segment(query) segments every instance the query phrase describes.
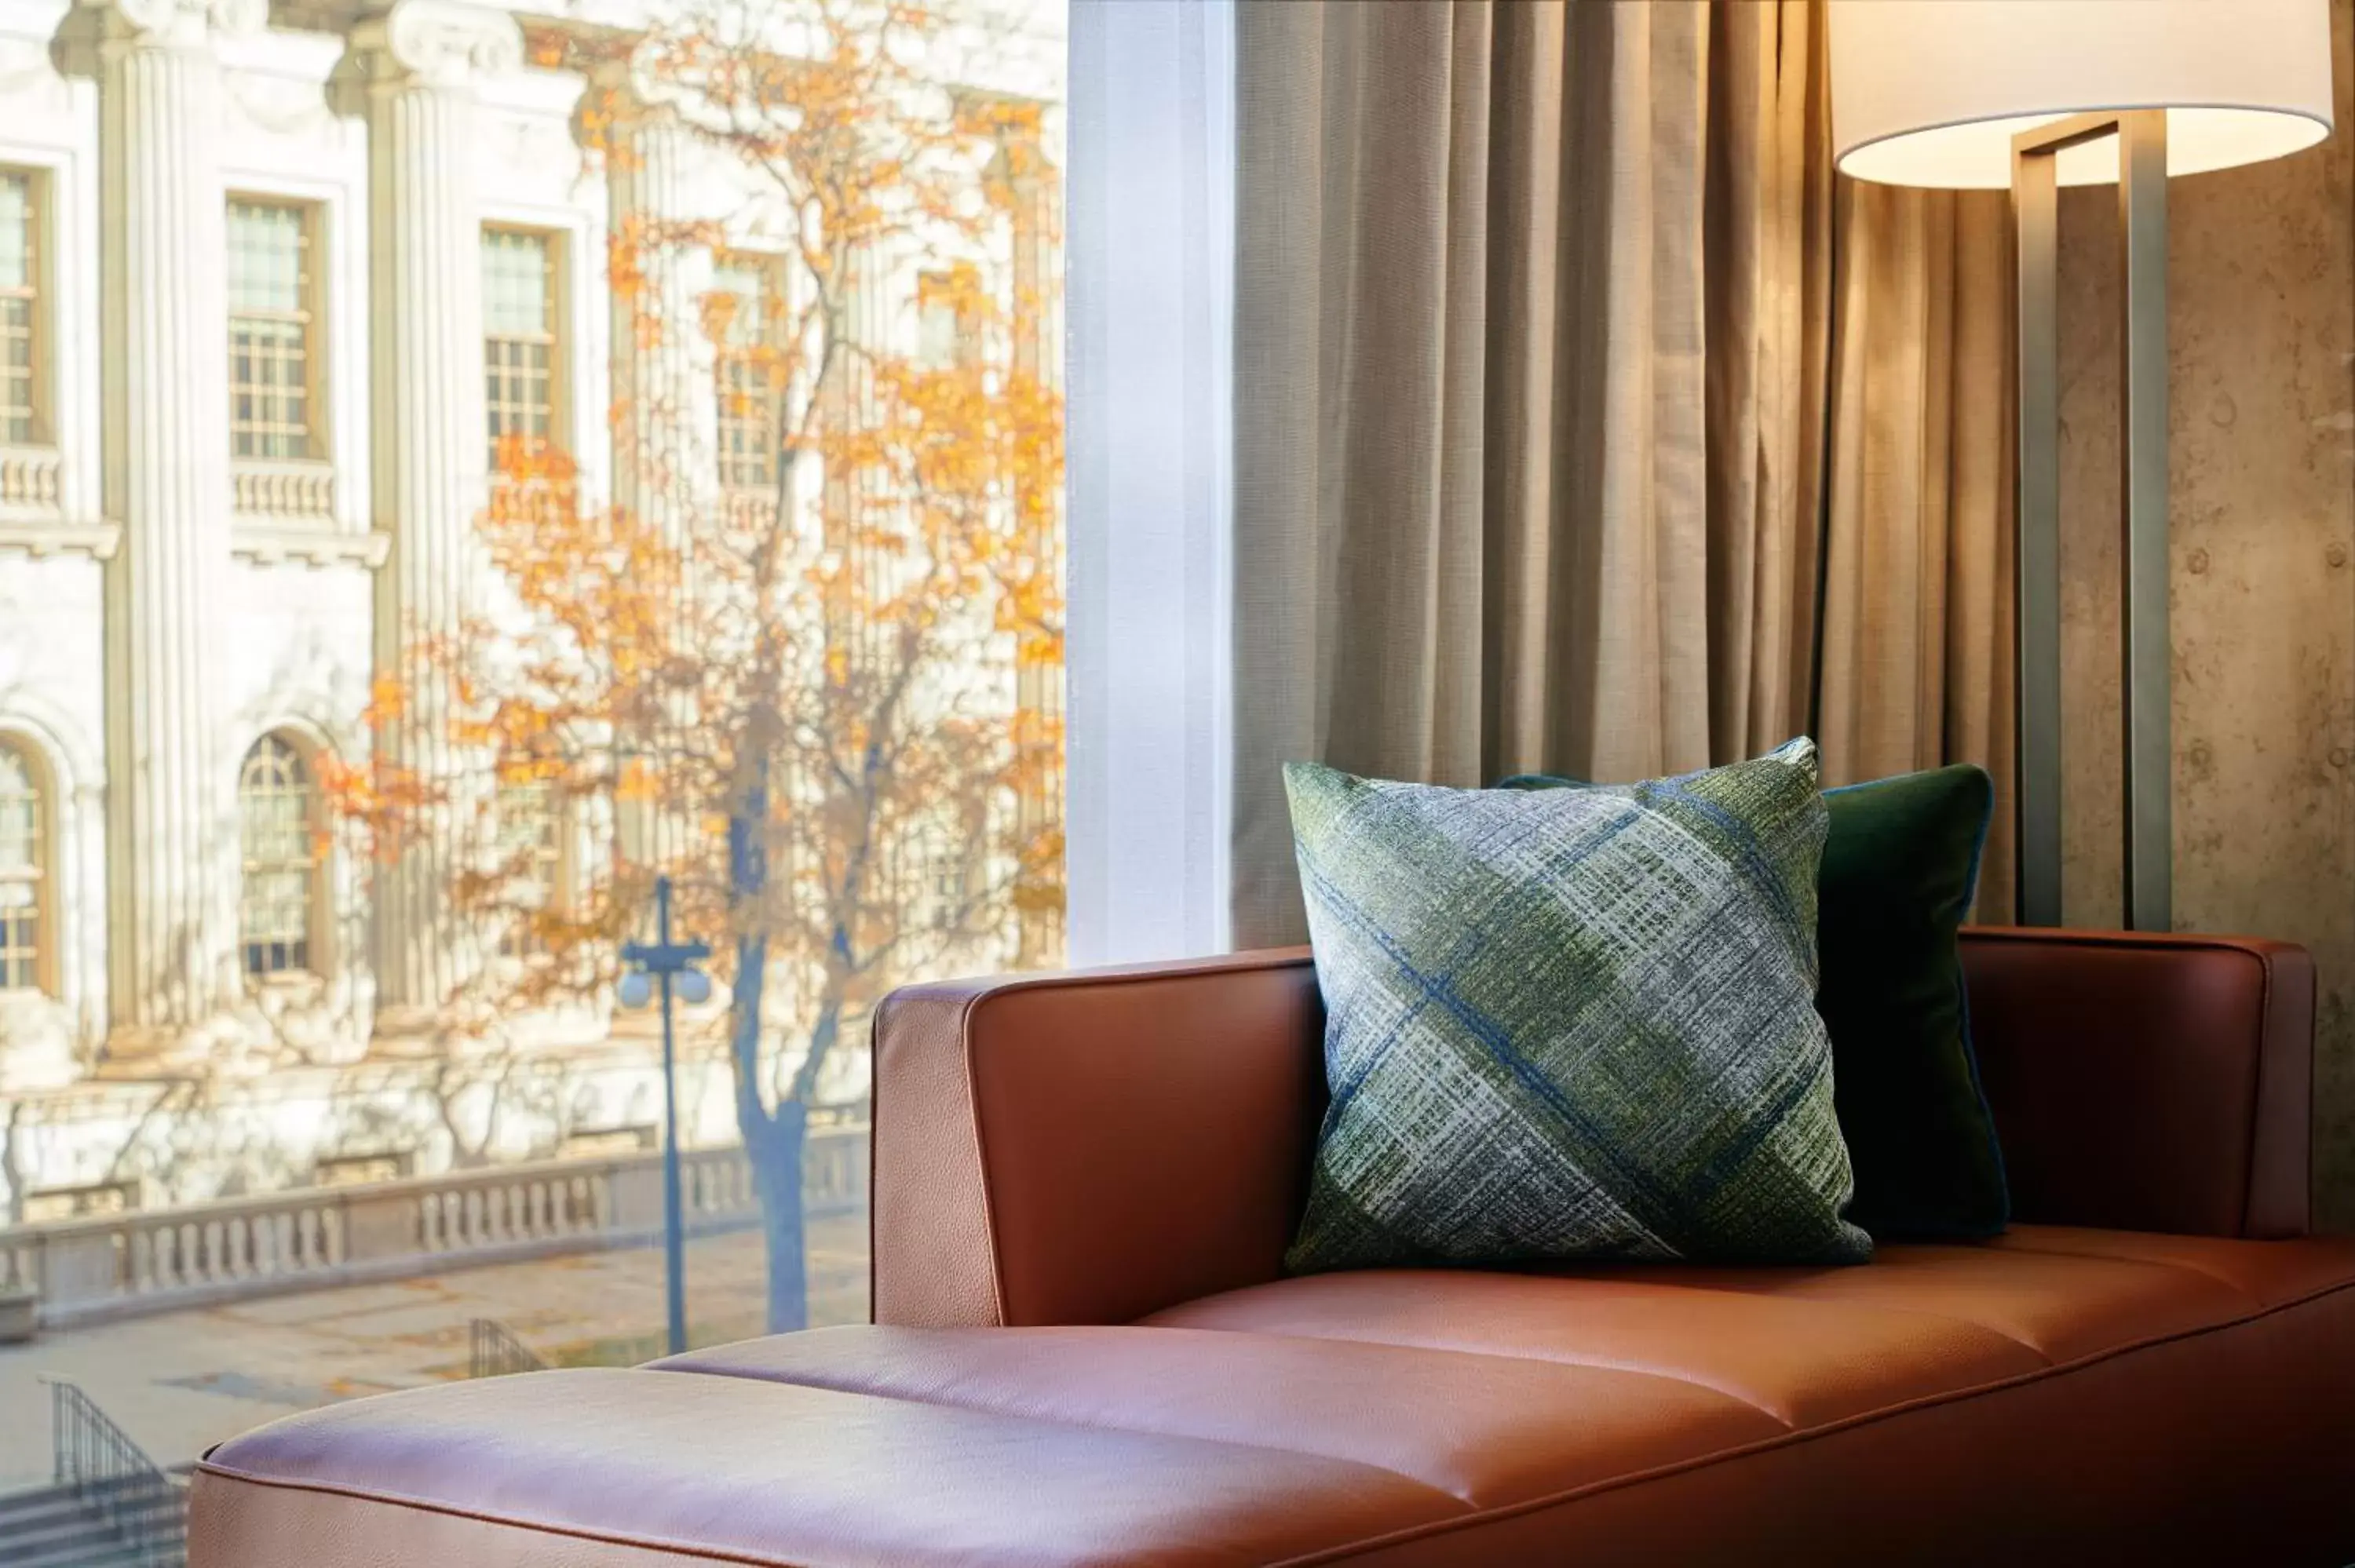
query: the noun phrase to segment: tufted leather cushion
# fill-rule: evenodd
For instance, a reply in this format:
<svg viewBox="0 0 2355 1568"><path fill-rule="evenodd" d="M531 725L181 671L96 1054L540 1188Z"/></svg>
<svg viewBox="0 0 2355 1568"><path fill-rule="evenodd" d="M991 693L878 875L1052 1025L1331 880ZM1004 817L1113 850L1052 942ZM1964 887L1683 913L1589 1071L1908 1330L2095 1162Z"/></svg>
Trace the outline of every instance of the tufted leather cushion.
<svg viewBox="0 0 2355 1568"><path fill-rule="evenodd" d="M1570 1268L1524 1274L1382 1270L1278 1281L1188 1302L1135 1325L1008 1330L851 1328L754 1340L632 1371L552 1372L397 1394L296 1416L224 1446L200 1469L194 1512L198 1568L358 1568L358 1564L955 1563L1580 1561L1981 1561L2003 1552L2297 1563L2355 1548L2345 1487L2355 1456L2355 1243L2237 1241L2021 1226L1996 1244L1892 1247L1863 1269Z"/></svg>

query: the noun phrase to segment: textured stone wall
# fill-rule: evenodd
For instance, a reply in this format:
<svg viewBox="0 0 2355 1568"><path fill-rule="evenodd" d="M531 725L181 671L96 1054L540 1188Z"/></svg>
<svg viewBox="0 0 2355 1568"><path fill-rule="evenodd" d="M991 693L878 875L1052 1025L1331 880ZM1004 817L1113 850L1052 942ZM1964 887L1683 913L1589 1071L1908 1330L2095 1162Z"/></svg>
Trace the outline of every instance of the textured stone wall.
<svg viewBox="0 0 2355 1568"><path fill-rule="evenodd" d="M2321 973L2317 1112L2318 1202L2327 1225L2355 1232L2355 0L2334 0L2338 131L2327 145L2271 164L2175 180L2170 187L2170 428L2176 921L2182 929L2249 932L2298 940L2314 949ZM2067 751L2066 912L2073 924L2114 925L2119 911L2115 193L2106 187L2066 193L2062 215L2063 596Z"/></svg>

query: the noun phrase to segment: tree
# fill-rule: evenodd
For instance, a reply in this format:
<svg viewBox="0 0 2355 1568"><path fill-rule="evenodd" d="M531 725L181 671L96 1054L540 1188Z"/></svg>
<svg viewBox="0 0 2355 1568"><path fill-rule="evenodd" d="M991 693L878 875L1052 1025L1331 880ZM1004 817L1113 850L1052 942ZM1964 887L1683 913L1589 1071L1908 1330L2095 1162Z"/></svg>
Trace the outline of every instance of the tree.
<svg viewBox="0 0 2355 1568"><path fill-rule="evenodd" d="M928 0L781 0L756 5L688 4L648 34L602 46L550 42L600 83L581 113L586 139L612 175L634 173L649 122L736 175L766 227L770 260L749 267L728 253L729 216L624 224L607 258L618 323L641 350L693 341L713 376L720 450L701 449L680 395L651 381L616 396L617 502L590 496L568 454L517 438L505 443L481 535L499 590L422 660L448 687L453 744L496 789L414 776L380 758L338 771L330 792L383 857L421 832L462 836L449 904L487 949L451 1013L454 1028L482 1030L525 1012L596 1003L614 980L616 946L642 924L655 875L671 877L684 934L711 942L728 1007L716 1023L765 1218L771 1329L806 1322L801 1170L809 1111L846 1035L892 984L946 967L1060 958L1060 398L1043 370L1053 301L1039 258L1053 238L1037 104L943 86L941 60L989 39ZM599 863L554 897L538 821L593 821ZM679 311L679 269L718 255L713 284ZM389 685L377 692L377 723L413 699ZM914 274L918 297L894 299L883 279Z"/></svg>

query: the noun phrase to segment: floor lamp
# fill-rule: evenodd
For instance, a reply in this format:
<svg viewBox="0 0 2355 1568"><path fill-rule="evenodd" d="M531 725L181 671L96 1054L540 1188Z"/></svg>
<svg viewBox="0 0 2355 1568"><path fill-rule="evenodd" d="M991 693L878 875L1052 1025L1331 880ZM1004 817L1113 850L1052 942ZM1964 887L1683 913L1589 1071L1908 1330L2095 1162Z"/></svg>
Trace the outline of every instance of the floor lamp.
<svg viewBox="0 0 2355 1568"><path fill-rule="evenodd" d="M2059 925L2062 916L2057 186L2115 182L2122 213L2122 613L2126 910L2132 928L2171 927L2171 785L2168 501L2167 178L2282 156L2323 140L2333 124L2329 0L1829 0L1830 94L1838 169L1853 177L1902 185L2011 190L2018 272L2017 651L2019 911L2023 925Z"/></svg>

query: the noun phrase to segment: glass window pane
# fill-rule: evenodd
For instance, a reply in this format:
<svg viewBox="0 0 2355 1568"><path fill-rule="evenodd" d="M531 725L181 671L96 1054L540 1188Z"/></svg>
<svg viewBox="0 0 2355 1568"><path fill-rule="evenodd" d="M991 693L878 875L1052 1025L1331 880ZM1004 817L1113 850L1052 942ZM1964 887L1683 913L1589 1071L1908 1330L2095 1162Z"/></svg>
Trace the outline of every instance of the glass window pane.
<svg viewBox="0 0 2355 1568"><path fill-rule="evenodd" d="M551 291L549 285L549 242L547 235L496 228L485 231L483 249L483 291L485 331L492 335L529 335L545 334L552 329Z"/></svg>
<svg viewBox="0 0 2355 1568"><path fill-rule="evenodd" d="M256 744L240 771L239 797L240 824L244 866L239 921L247 972L258 976L306 968L317 869L316 813L309 770L296 747L280 736L270 736Z"/></svg>
<svg viewBox="0 0 2355 1568"><path fill-rule="evenodd" d="M748 347L763 341L768 294L769 269L765 264L749 260L730 258L715 266L714 291L731 299L722 342L730 348Z"/></svg>
<svg viewBox="0 0 2355 1568"><path fill-rule="evenodd" d="M0 991L37 988L40 983L43 930L43 850L45 806L37 777L28 754L14 742L0 739Z"/></svg>
<svg viewBox="0 0 2355 1568"><path fill-rule="evenodd" d="M482 236L486 425L490 459L496 473L502 460L502 441L521 437L535 445L556 435L557 356L553 240L546 234L486 228Z"/></svg>
<svg viewBox="0 0 2355 1568"><path fill-rule="evenodd" d="M229 304L233 313L294 313L304 310L303 281L305 217L300 207L281 204L231 200L228 207Z"/></svg>
<svg viewBox="0 0 2355 1568"><path fill-rule="evenodd" d="M530 916L557 903L562 855L561 818L553 791L544 782L502 786L495 801L494 847L501 885L496 898L500 951L506 956L518 958L547 950L531 926Z"/></svg>
<svg viewBox="0 0 2355 1568"><path fill-rule="evenodd" d="M0 288L28 288L34 283L32 241L33 208L30 175L18 172L0 170Z"/></svg>
<svg viewBox="0 0 2355 1568"><path fill-rule="evenodd" d="M719 304L717 366L718 451L720 482L733 490L765 491L773 483L782 402L780 357L774 351L780 326L779 263L773 258L729 254L714 267L714 292Z"/></svg>
<svg viewBox="0 0 2355 1568"><path fill-rule="evenodd" d="M39 270L37 252L37 225L33 175L22 171L0 170L0 441L23 445L43 439L37 413L35 345L39 325Z"/></svg>
<svg viewBox="0 0 2355 1568"><path fill-rule="evenodd" d="M20 870L33 864L37 836L35 826L40 803L28 761L13 744L0 743L0 871Z"/></svg>
<svg viewBox="0 0 2355 1568"><path fill-rule="evenodd" d="M773 138L684 109L695 152L663 190L613 155L519 156L497 135L467 153L502 164L446 275L395 269L365 196L435 177L387 142L325 203L252 186L326 154L315 86L207 99L229 167L184 234L101 224L91 168L0 165L0 446L62 442L62 453L5 451L2 524L48 554L0 547L0 749L30 715L65 715L86 741L0 757L0 1029L31 1019L46 1133L0 1160L0 1214L33 1222L145 1209L114 1250L167 1236L182 1291L92 1279L114 1321L51 1325L51 1346L133 1440L170 1468L265 1416L373 1387L429 1382L466 1371L468 1318L492 1319L551 1359L636 1361L661 1350L660 1256L598 1197L660 1166L662 1029L612 1005L622 944L655 936L654 878L671 877L675 937L709 947L709 997L677 1012L681 1131L698 1223L687 1269L695 1340L756 1332L768 1319L762 1193L807 1214L807 1310L820 1323L864 1317L868 1016L892 984L1060 960L1057 393L933 374L920 354L920 279L975 262L1008 313L976 336L1011 377L1015 344L1050 365L1059 319L1053 175L1016 210L966 79L923 74L958 45L870 57L895 82L836 81L846 135L804 135L828 59L797 69ZM370 1287L414 1298L369 1320L288 1294L266 1333L222 1335L223 1319L343 1240L304 1192L342 1173L400 1187L368 1196L390 1220ZM864 50L870 24L940 17L986 50L1000 5L1019 11L1020 58L973 79L1019 93L1060 151L1059 0L933 0L922 6L828 5ZM162 304L105 284L168 287L180 259L216 274L210 388L110 380L112 329ZM208 409L218 506L265 510L202 520L237 560L186 576L173 508L140 505L137 429L166 434ZM810 1158L800 1196L739 1118L726 1033L741 964L767 943L756 1065L764 1095L804 1093ZM99 681L125 571L205 621L193 668ZM220 893L219 932L110 895L109 884L165 853L186 885ZM19 143L48 142L37 48L0 86ZM279 43L325 62L346 45L331 8L276 6ZM634 64L657 72L698 52L683 11L651 7ZM47 1427L0 1419L0 1485L50 1474ZM483 345L447 358L389 362L416 330L463 317ZM225 733L250 748L199 774L125 772ZM822 889L847 876L852 969L827 967ZM485 102L533 98L566 73L535 64L481 82ZM729 781L764 747L774 765L760 811L731 810ZM110 564L91 559L121 481L131 453L129 528ZM558 442L581 469L541 452L485 494L484 442L506 454ZM774 159L847 159L806 209L780 194L817 189ZM518 1204L468 1204L492 1170L526 1162ZM765 853L771 897L730 903L734 877ZM130 863L107 853L110 808L139 819ZM159 1112L122 1075L186 1075ZM825 1071L797 1086L795 1063L826 1020ZM616 243L641 229L655 249L634 276ZM440 1272L431 1291L400 1290L410 1264ZM108 270L123 242L160 264ZM873 232L843 252L845 219Z"/></svg>
<svg viewBox="0 0 2355 1568"><path fill-rule="evenodd" d="M231 199L227 208L230 354L231 452L237 458L291 461L314 455L309 400L311 309L307 260L309 211L297 205Z"/></svg>

